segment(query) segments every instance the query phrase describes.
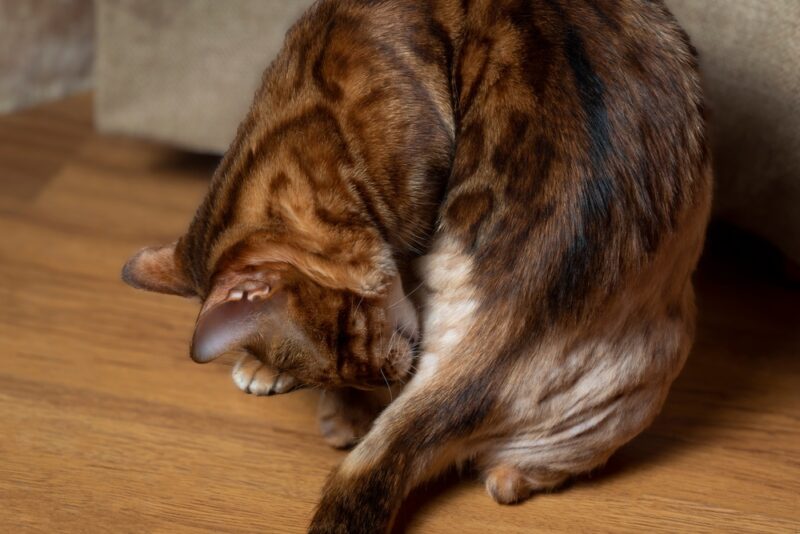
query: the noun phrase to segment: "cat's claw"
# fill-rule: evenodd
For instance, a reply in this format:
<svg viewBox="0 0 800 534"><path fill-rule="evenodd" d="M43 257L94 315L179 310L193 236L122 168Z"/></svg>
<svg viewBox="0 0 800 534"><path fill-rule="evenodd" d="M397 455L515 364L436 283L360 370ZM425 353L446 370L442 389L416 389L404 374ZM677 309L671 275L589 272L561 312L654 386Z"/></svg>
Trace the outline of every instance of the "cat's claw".
<svg viewBox="0 0 800 534"><path fill-rule="evenodd" d="M297 388L300 384L294 377L285 373L280 373L251 355L247 353L236 363L232 371L232 377L235 384L244 392L258 396L266 396L287 393Z"/></svg>

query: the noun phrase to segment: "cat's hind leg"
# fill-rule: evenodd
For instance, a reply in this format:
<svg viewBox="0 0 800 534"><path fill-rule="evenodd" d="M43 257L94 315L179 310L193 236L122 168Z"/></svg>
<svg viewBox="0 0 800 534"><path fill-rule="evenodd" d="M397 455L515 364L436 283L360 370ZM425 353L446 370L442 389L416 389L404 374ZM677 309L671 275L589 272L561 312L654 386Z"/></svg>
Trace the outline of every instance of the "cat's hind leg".
<svg viewBox="0 0 800 534"><path fill-rule="evenodd" d="M561 415L532 422L505 438L495 438L480 447L481 452L476 459L476 465L483 479L487 493L499 504L511 504L523 501L535 493L556 489L569 479L602 466L613 452L647 426L660 409L666 392L666 384L655 383L640 386L623 393L609 393L605 396L600 395L590 403L581 406L577 413L567 407Z"/></svg>

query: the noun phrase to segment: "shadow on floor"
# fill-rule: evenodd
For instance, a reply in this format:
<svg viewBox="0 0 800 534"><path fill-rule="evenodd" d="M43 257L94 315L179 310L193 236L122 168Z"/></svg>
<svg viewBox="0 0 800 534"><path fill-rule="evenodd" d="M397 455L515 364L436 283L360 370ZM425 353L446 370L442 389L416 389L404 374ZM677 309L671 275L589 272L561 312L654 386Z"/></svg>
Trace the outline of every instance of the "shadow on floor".
<svg viewBox="0 0 800 534"><path fill-rule="evenodd" d="M726 225L714 224L710 229L706 250L696 276L698 311L698 329L694 347L681 374L675 383L660 416L648 430L612 457L607 466L594 476L605 479L631 474L653 463L661 462L698 442L721 439L720 422L725 413L734 410L746 411L753 401L776 392L764 391L758 380L765 375L778 376L788 373L797 373L800 362L793 354L800 352L800 330L797 318L800 301L799 282L788 274L786 259L767 243ZM781 410L780 401L771 399L776 411ZM759 410L769 409L764 402L758 402Z"/></svg>

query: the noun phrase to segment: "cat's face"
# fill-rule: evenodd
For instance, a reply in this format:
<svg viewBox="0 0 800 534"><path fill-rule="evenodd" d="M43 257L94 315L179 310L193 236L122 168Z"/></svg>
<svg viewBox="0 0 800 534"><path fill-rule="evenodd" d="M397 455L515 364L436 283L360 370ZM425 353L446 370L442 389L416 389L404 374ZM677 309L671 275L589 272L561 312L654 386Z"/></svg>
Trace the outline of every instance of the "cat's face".
<svg viewBox="0 0 800 534"><path fill-rule="evenodd" d="M418 327L415 309L405 296L398 274L367 291L358 284L359 274L339 272L335 267L301 254L293 253L290 248L251 240L223 254L214 269L206 288L197 287L188 274L182 240L175 245L142 250L127 263L123 271L123 279L132 286L153 291L197 297L203 302L196 324L190 355L197 362L208 362L224 354L249 352L278 371L294 378L301 385L325 387L385 387L386 383L404 379L411 368Z"/></svg>

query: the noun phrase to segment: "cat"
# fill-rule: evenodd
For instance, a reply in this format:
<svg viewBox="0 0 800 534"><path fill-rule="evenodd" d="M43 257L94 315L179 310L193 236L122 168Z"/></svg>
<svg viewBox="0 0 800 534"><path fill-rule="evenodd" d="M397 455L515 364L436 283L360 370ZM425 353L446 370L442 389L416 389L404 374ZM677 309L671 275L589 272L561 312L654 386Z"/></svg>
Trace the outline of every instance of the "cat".
<svg viewBox="0 0 800 534"><path fill-rule="evenodd" d="M691 276L702 248L711 199L711 170L696 52L661 0L320 0L287 34L284 48L265 73L251 109L221 163L187 233L171 245L142 249L123 268L123 279L134 287L200 298L202 305L190 351L194 360L206 362L226 353L240 353L233 378L242 389L255 394L285 393L303 385L323 388L321 427L331 445L355 447L327 482L310 526L312 532L378 532L390 529L402 500L412 488L459 461L472 461L494 501L512 504L602 465L612 453L651 424L686 358L693 338L695 311ZM402 392L371 422L380 407L369 391L406 383Z"/></svg>

